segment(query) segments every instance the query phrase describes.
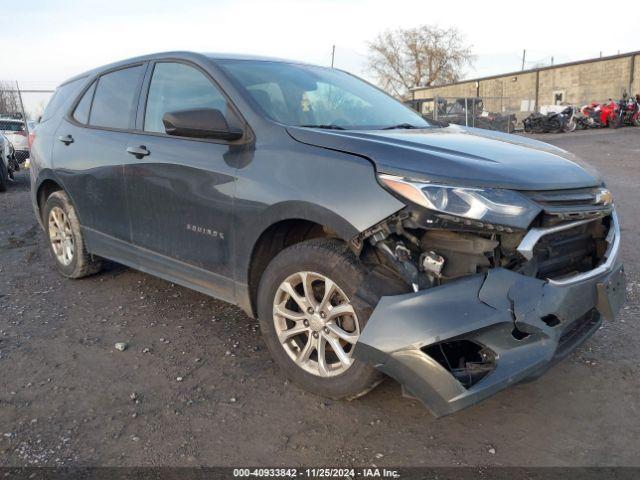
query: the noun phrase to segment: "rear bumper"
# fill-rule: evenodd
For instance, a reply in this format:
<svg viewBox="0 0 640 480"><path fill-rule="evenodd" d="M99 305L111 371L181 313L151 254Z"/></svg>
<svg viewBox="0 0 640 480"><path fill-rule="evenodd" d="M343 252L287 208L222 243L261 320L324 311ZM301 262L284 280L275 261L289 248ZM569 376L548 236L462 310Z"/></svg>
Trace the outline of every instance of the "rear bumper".
<svg viewBox="0 0 640 480"><path fill-rule="evenodd" d="M373 364L382 371L400 382L408 393L422 401L435 416L446 415L476 403L517 382L539 376L555 363L569 354L597 330L603 317L610 318L616 315L625 298L624 269L617 259L617 243L615 251L610 252L608 268L575 282L555 283L526 276L504 269L498 268L437 287L399 296L383 297L374 310L362 333L354 351L356 358ZM460 340L469 341L490 353L489 373L478 381L465 387L452 373L452 368L436 358L429 347Z"/></svg>

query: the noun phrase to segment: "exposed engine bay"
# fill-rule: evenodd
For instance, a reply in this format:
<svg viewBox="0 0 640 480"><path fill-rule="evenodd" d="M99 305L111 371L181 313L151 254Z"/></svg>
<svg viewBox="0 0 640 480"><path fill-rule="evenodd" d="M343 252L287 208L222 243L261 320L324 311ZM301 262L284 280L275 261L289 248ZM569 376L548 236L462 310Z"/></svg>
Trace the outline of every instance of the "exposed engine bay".
<svg viewBox="0 0 640 480"><path fill-rule="evenodd" d="M529 256L518 250L529 230L519 230L511 227L476 225L472 222L430 213L421 209L408 208L361 234L355 241L355 247L362 250L364 241L379 250L394 267L399 276L416 291L435 286L466 276L485 272L492 268L501 267L528 276L544 279L552 279L592 270L602 259L607 246L606 238L609 230L611 208L594 209L577 217L581 224L542 236ZM532 224L530 229L550 228L576 221L576 216L545 210Z"/></svg>

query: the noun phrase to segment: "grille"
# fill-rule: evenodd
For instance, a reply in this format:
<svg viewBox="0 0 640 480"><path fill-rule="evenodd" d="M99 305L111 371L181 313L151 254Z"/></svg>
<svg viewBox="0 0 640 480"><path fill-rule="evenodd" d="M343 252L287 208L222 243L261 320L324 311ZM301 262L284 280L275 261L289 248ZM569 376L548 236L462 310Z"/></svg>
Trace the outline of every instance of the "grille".
<svg viewBox="0 0 640 480"><path fill-rule="evenodd" d="M537 221L536 226L544 228L566 223L573 221L593 218L593 221L570 229L543 236L533 250L537 278L554 279L569 275L588 271L596 267L602 260L606 247L605 238L609 228L612 205L604 205L598 202L598 195L601 190L599 186L594 188L548 191L522 192L544 210Z"/></svg>
<svg viewBox="0 0 640 480"><path fill-rule="evenodd" d="M596 267L602 257L604 245L600 246L599 242L604 242L605 225L601 221L597 221L571 229L542 237L534 249L534 259L537 264L537 278L558 278L563 276L590 270Z"/></svg>
<svg viewBox="0 0 640 480"><path fill-rule="evenodd" d="M612 206L597 203L597 196L600 191L599 187L592 188L551 191L522 192L541 207L545 213L543 220L543 226L555 224L565 221L582 219L608 215L612 210Z"/></svg>

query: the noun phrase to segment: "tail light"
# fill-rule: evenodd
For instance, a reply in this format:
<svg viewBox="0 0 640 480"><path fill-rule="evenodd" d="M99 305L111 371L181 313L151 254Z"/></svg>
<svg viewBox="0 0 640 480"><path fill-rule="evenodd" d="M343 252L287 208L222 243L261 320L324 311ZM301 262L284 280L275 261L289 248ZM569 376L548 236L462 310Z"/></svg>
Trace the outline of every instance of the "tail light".
<svg viewBox="0 0 640 480"><path fill-rule="evenodd" d="M30 131L28 137L28 144L30 150L35 140L35 131Z"/></svg>

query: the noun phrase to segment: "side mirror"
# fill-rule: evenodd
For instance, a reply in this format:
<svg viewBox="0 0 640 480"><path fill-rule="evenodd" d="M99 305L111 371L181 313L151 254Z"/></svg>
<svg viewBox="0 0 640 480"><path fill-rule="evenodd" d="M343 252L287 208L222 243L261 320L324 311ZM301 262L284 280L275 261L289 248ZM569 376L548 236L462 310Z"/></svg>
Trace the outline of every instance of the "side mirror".
<svg viewBox="0 0 640 480"><path fill-rule="evenodd" d="M171 135L198 138L206 138L230 140L235 140L241 138L243 134L242 130L230 128L224 116L220 110L208 108L202 108L168 112L164 114L162 120L167 134Z"/></svg>

